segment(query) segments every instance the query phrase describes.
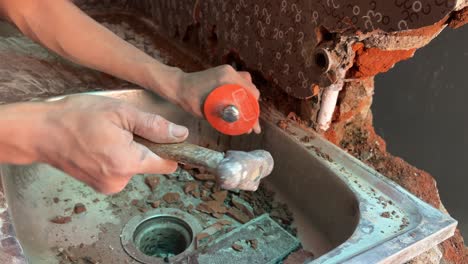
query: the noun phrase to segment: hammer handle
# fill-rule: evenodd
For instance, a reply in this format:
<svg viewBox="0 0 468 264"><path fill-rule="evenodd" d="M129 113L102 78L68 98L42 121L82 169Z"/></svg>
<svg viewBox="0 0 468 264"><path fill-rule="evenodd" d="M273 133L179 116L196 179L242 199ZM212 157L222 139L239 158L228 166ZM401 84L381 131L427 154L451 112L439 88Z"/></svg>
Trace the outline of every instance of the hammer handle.
<svg viewBox="0 0 468 264"><path fill-rule="evenodd" d="M162 158L171 160L176 161L179 163L187 164L199 167L205 167L209 172L214 172L218 165L224 158L224 154L220 152L209 149L196 145L185 142L179 143L173 143L165 144L155 143L148 140L135 135L134 138L135 141L149 148L153 152Z"/></svg>

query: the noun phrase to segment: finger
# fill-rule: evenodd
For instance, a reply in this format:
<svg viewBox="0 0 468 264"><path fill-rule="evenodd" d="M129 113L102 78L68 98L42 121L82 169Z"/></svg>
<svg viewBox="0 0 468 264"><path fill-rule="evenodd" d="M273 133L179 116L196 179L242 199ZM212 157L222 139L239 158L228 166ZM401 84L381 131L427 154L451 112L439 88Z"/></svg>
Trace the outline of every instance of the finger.
<svg viewBox="0 0 468 264"><path fill-rule="evenodd" d="M245 71L240 71L238 72L240 76L249 82L252 83L252 78L250 73ZM247 134L251 134L252 130L253 131L257 134L261 133L261 129L258 120L254 126L254 128L248 131ZM254 85L255 92L253 93L254 95L257 99L259 98L259 94L258 90ZM252 91L253 88L252 87L248 90Z"/></svg>
<svg viewBox="0 0 468 264"><path fill-rule="evenodd" d="M239 76L241 77L238 81L241 83L238 83L250 91L254 96L257 100L258 100L260 96L260 92L252 82L252 79L250 73L246 72L238 72Z"/></svg>
<svg viewBox="0 0 468 264"><path fill-rule="evenodd" d="M260 96L260 92L259 91L253 83L249 82L248 82L244 79L241 80L244 81L240 84L244 87L251 92L254 97L258 100Z"/></svg>
<svg viewBox="0 0 468 264"><path fill-rule="evenodd" d="M239 71L238 74L243 78L249 82L252 82L252 78L249 72L243 71Z"/></svg>
<svg viewBox="0 0 468 264"><path fill-rule="evenodd" d="M138 156L137 166L135 169L135 174L139 173L158 174L170 174L176 171L177 167L177 162L161 158L146 147L136 142L132 142L132 147L135 151Z"/></svg>
<svg viewBox="0 0 468 264"><path fill-rule="evenodd" d="M110 195L118 193L122 191L127 185L130 179L126 179L124 180L120 179L114 181L110 183L94 185L89 185L96 191L106 195Z"/></svg>
<svg viewBox="0 0 468 264"><path fill-rule="evenodd" d="M256 124L255 124L253 129L256 134L260 134L261 132L262 131L258 120L257 120Z"/></svg>
<svg viewBox="0 0 468 264"><path fill-rule="evenodd" d="M151 141L158 143L172 143L181 142L185 140L188 136L188 130L186 127L178 125L168 121L162 117L158 115L144 112L137 110L131 115L129 122L130 126L130 131L134 133Z"/></svg>

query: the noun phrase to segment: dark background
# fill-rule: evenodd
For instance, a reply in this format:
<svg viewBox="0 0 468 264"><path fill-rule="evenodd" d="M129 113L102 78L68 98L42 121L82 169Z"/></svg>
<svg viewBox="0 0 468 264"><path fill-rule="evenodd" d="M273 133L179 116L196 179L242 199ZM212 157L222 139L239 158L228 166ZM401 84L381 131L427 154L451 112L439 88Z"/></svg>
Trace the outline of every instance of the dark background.
<svg viewBox="0 0 468 264"><path fill-rule="evenodd" d="M468 238L468 81L468 26L454 30L447 28L427 46L417 51L413 58L399 63L391 70L376 77L374 102L373 107L375 129L387 142L389 152L404 159L413 165L430 173L436 178L442 202L453 217L459 221L459 226L464 236Z"/></svg>

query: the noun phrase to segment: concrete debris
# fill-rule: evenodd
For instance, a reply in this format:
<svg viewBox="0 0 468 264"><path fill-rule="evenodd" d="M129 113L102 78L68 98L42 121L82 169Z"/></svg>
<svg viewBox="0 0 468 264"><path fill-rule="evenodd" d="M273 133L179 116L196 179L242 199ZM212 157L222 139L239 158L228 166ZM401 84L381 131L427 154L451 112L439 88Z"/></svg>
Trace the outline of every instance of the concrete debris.
<svg viewBox="0 0 468 264"><path fill-rule="evenodd" d="M227 208L221 203L218 201L206 201L208 202L203 202L199 204L196 208L199 211L209 214L216 213L223 214L227 212Z"/></svg>
<svg viewBox="0 0 468 264"><path fill-rule="evenodd" d="M56 224L65 224L71 222L71 220L72 220L70 216L57 216L53 218L49 221Z"/></svg>
<svg viewBox="0 0 468 264"><path fill-rule="evenodd" d="M245 201L237 196L233 196L231 201L234 207L235 207L240 210L251 219L255 217L253 210L253 208Z"/></svg>
<svg viewBox="0 0 468 264"><path fill-rule="evenodd" d="M239 252L243 251L243 247L242 246L235 243L232 245L232 249L234 249L234 250Z"/></svg>
<svg viewBox="0 0 468 264"><path fill-rule="evenodd" d="M247 215L243 213L243 212L236 208L231 207L227 212L227 215L239 222L243 224L244 224L251 220L251 218Z"/></svg>
<svg viewBox="0 0 468 264"><path fill-rule="evenodd" d="M147 176L145 179L145 184L149 187L151 191L154 191L157 187L158 186L160 181L159 177L155 175L150 175L152 176Z"/></svg>
<svg viewBox="0 0 468 264"><path fill-rule="evenodd" d="M225 226L228 225L232 225L232 222L228 220L224 219L222 220L220 220L215 223L220 224Z"/></svg>
<svg viewBox="0 0 468 264"><path fill-rule="evenodd" d="M212 174L202 173L198 174L194 174L193 176L198 180L203 181L216 181L216 176Z"/></svg>
<svg viewBox="0 0 468 264"><path fill-rule="evenodd" d="M215 223L202 231L201 233L205 233L209 236L211 236L215 234L223 229L223 225L219 223Z"/></svg>
<svg viewBox="0 0 468 264"><path fill-rule="evenodd" d="M159 207L161 203L161 201L159 200L155 201L154 201L150 203L151 207L155 209Z"/></svg>
<svg viewBox="0 0 468 264"><path fill-rule="evenodd" d="M87 210L84 204L80 203L77 203L74 207L74 213L76 214L80 214L86 211Z"/></svg>
<svg viewBox="0 0 468 264"><path fill-rule="evenodd" d="M277 126L282 129L285 130L288 128L288 124L286 120L280 120L279 122L278 120Z"/></svg>
<svg viewBox="0 0 468 264"><path fill-rule="evenodd" d="M184 186L184 190L183 188L185 194L191 194L196 190L198 190L198 183L193 181L189 181L191 182L187 182Z"/></svg>
<svg viewBox="0 0 468 264"><path fill-rule="evenodd" d="M203 186L208 189L210 189L214 187L215 186L215 182L211 181L207 181L203 183Z"/></svg>
<svg viewBox="0 0 468 264"><path fill-rule="evenodd" d="M171 192L173 193L166 193L162 198L166 203L171 204L176 203L180 201L180 195L179 193L175 193Z"/></svg>
<svg viewBox="0 0 468 264"><path fill-rule="evenodd" d="M186 208L186 211L190 213L193 213L195 208L191 203L190 206L189 204Z"/></svg>
<svg viewBox="0 0 468 264"><path fill-rule="evenodd" d="M194 179L191 174L187 171L183 169L180 169L179 173L177 177L178 180L184 182L191 181L195 180Z"/></svg>
<svg viewBox="0 0 468 264"><path fill-rule="evenodd" d="M212 198L217 201L224 202L226 200L228 193L227 191L219 191L211 194L211 198Z"/></svg>
<svg viewBox="0 0 468 264"><path fill-rule="evenodd" d="M195 249L201 248L200 247L202 243L202 239L203 240L208 237L210 236L206 233L200 232L202 233L198 233L195 237Z"/></svg>
<svg viewBox="0 0 468 264"><path fill-rule="evenodd" d="M250 245L252 249L256 250L258 247L258 240L256 239L252 239L247 241Z"/></svg>

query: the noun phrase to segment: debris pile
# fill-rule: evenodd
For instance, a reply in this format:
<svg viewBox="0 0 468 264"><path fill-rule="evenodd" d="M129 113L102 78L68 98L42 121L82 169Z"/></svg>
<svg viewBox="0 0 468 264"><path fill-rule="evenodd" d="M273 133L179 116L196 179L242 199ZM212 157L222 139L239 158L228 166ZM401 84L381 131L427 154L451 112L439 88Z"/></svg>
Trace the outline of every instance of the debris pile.
<svg viewBox="0 0 468 264"><path fill-rule="evenodd" d="M217 237L232 230L235 226L242 225L259 216L267 213L283 228L293 235L297 233L296 229L292 227L293 217L285 204L275 201L273 192L269 190L262 184L256 192L234 191L223 190L217 185L215 175L208 173L202 168L198 168L182 165L175 173L163 176L157 175L148 175L143 179L144 183L148 186L152 193L143 200L132 200L130 204L141 212L145 212L153 208L176 208L188 212L197 217L206 224L203 231L196 235L196 242L197 246L213 241ZM164 178L172 184L177 186L177 190L165 191L167 183L163 185L161 178ZM254 249L256 246L253 238L249 243ZM186 181L186 175L191 176L187 178L197 179ZM180 175L185 175L181 179Z"/></svg>

